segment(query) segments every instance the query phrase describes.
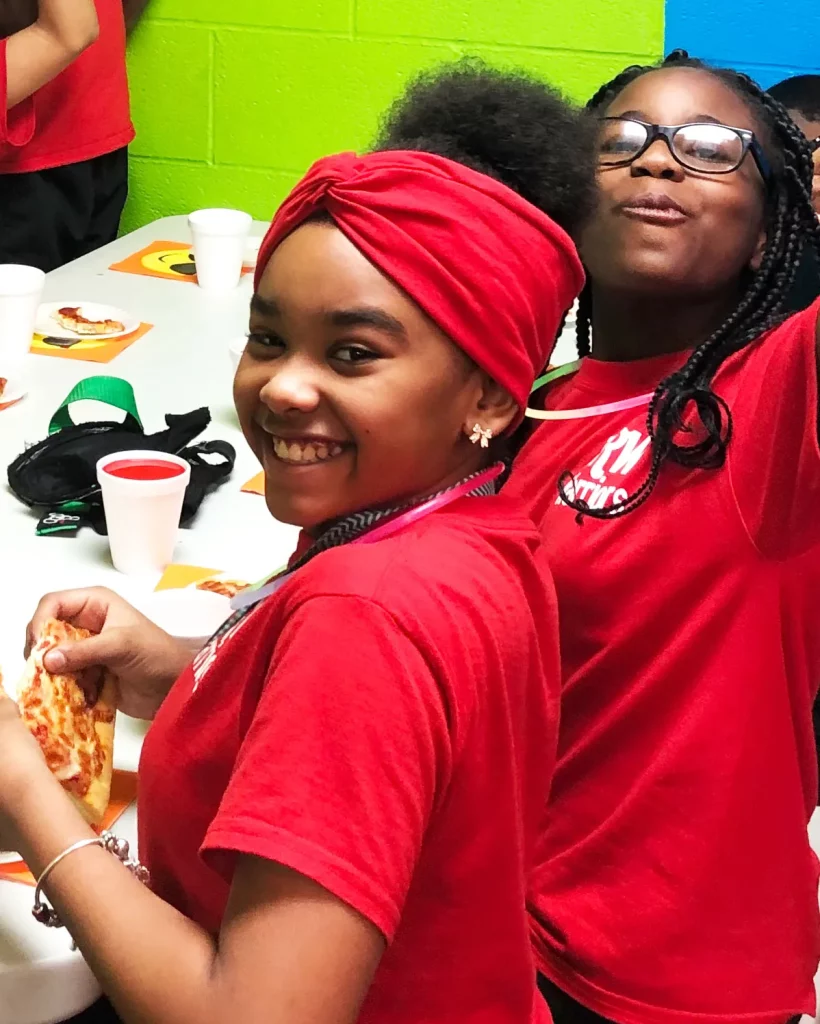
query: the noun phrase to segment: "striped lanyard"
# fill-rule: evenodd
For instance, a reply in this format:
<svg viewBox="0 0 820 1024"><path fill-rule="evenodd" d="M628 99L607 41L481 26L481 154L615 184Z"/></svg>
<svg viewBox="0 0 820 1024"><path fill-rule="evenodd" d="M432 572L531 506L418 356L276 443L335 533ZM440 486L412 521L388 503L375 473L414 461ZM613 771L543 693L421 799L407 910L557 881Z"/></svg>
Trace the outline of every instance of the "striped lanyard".
<svg viewBox="0 0 820 1024"><path fill-rule="evenodd" d="M465 496L480 493L490 493L491 486L506 467L500 462L479 473L474 474L452 487L406 510L382 520L352 539L348 543L372 543L386 538ZM242 590L230 601L233 611L244 613L278 590L289 577L308 559L311 552L307 552L296 566L290 569L283 567L249 587Z"/></svg>

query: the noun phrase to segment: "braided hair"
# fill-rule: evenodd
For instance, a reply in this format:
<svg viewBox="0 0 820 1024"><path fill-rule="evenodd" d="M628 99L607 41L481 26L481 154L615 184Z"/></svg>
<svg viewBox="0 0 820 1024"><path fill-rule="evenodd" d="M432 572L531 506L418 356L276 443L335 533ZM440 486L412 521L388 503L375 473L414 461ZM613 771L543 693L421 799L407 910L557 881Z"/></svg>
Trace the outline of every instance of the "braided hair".
<svg viewBox="0 0 820 1024"><path fill-rule="evenodd" d="M658 383L647 413L647 431L651 441L651 463L645 479L633 493L606 508L594 509L575 495L572 474L566 471L558 482L562 500L581 515L604 519L621 516L641 506L652 494L664 462L669 461L688 468L714 469L723 465L732 433L732 415L725 401L711 389L714 376L724 361L785 319L782 309L797 271L806 237L820 254L820 227L812 207L812 156L810 146L783 106L746 75L729 69L714 68L678 49L657 66L630 66L596 92L586 106L592 113L605 109L629 84L649 72L666 67L687 67L705 71L727 85L745 102L763 130L763 142L772 165L772 178L766 192L766 242L759 268L748 276L745 289L735 309L691 354L683 367ZM579 357L591 352L592 293L589 281L580 297L577 318L577 342ZM694 430L684 419L694 413ZM682 437L694 435L699 439L687 443Z"/></svg>

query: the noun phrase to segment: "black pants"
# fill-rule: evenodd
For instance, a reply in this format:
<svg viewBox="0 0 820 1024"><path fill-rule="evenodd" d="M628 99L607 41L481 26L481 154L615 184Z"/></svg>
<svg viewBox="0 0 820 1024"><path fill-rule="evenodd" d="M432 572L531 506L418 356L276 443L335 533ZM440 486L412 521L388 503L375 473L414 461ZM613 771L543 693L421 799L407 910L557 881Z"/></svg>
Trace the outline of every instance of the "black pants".
<svg viewBox="0 0 820 1024"><path fill-rule="evenodd" d="M128 188L128 165L127 148L109 154L82 162L42 171L0 175L0 263L20 263L38 267L46 273L116 239Z"/></svg>
<svg viewBox="0 0 820 1024"><path fill-rule="evenodd" d="M554 1024L615 1024L615 1022L601 1016L581 1005L554 985L550 980L539 974L538 979L538 986L550 1009ZM796 1024L801 1019L799 1015L789 1019L785 1024Z"/></svg>

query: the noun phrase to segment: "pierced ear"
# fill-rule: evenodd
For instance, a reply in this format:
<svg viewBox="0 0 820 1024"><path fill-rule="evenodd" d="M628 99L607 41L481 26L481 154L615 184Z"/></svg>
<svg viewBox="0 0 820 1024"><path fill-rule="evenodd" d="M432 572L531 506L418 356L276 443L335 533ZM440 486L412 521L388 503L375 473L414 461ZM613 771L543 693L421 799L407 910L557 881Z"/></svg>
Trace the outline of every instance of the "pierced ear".
<svg viewBox="0 0 820 1024"><path fill-rule="evenodd" d="M759 270L768 239L765 230L761 230L749 264L751 270L755 272Z"/></svg>
<svg viewBox="0 0 820 1024"><path fill-rule="evenodd" d="M480 421L481 427L491 430L494 437L502 435L518 413L518 405L509 393L488 375L482 372L482 384L480 396L475 408L475 415L465 427L468 434L472 431L476 421Z"/></svg>

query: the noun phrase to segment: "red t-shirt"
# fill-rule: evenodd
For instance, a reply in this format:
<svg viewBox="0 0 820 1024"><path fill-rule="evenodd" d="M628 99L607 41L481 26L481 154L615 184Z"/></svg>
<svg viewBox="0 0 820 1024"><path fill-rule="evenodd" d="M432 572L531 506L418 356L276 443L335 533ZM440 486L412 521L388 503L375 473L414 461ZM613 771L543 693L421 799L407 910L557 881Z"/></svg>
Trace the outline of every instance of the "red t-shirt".
<svg viewBox="0 0 820 1024"><path fill-rule="evenodd" d="M820 954L816 863L806 836L818 789L810 707L820 678L820 460L814 335L820 302L724 363L713 384L732 409L734 430L725 467L711 472L664 465L656 491L640 509L616 520L576 522L576 514L557 500L557 477L572 470L579 493L594 506L635 490L648 470L647 407L541 425L522 451L504 493L525 498L543 534L558 595L563 681L559 754L533 898L534 941L540 970L581 1003L624 1024L775 1024L801 1012L814 1013L813 977ZM642 394L685 361L686 353L625 363L584 360L577 375L554 386L546 398L550 409L585 408Z"/></svg>
<svg viewBox="0 0 820 1024"><path fill-rule="evenodd" d="M554 762L560 689L555 600L534 527L517 504L502 496L463 499L383 541L336 548L317 556L244 620L217 649L207 647L170 692L147 736L140 771L140 847L158 894L213 934L220 929L237 851L282 863L316 881L374 923L389 942L359 1019L366 1024L526 1024L550 1020L537 992L526 910L526 873L532 865Z"/></svg>
<svg viewBox="0 0 820 1024"><path fill-rule="evenodd" d="M100 30L99 39L61 73L26 100L6 112L5 40L0 44L0 174L31 172L80 162L110 153L129 144L135 136L131 121L125 55L126 36L122 0L96 0Z"/></svg>

